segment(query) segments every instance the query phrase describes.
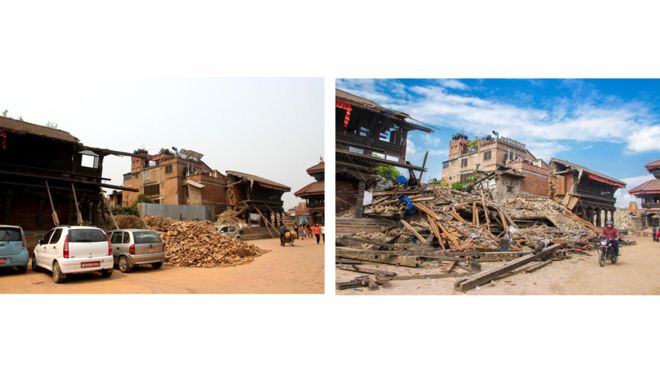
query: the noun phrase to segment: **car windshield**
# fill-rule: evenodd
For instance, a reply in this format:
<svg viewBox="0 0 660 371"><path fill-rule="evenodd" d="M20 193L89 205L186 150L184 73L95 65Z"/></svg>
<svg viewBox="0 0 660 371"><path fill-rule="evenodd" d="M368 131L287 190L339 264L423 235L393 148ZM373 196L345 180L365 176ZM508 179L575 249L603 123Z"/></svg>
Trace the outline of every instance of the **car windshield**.
<svg viewBox="0 0 660 371"><path fill-rule="evenodd" d="M14 228L1 227L0 230L0 241L21 241L22 239L20 229Z"/></svg>
<svg viewBox="0 0 660 371"><path fill-rule="evenodd" d="M154 232L145 231L141 232L133 232L134 239L135 243L139 244L146 243L160 243L161 241L159 235Z"/></svg>
<svg viewBox="0 0 660 371"><path fill-rule="evenodd" d="M99 229L93 229L73 229L69 230L69 242L99 242L106 241L105 235L103 231Z"/></svg>

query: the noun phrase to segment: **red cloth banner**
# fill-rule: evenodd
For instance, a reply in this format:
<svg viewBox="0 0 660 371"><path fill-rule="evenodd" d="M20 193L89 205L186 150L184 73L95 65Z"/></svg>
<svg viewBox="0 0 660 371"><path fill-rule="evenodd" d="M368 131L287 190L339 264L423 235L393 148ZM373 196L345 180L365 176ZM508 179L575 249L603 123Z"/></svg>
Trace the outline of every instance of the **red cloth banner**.
<svg viewBox="0 0 660 371"><path fill-rule="evenodd" d="M344 128L346 129L350 121L350 117L352 110L352 106L348 103L340 101L336 101L336 107L339 108L346 110L346 113L344 119Z"/></svg>
<svg viewBox="0 0 660 371"><path fill-rule="evenodd" d="M588 178L592 180L618 187L625 187L625 184L615 182L598 176L592 174L588 174Z"/></svg>

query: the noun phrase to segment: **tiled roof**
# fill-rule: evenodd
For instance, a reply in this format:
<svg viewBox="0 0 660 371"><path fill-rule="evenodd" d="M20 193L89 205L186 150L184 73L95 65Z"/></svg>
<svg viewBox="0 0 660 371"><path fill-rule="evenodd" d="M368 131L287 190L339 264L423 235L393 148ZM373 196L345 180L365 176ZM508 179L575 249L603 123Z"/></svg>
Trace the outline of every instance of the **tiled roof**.
<svg viewBox="0 0 660 371"><path fill-rule="evenodd" d="M323 172L324 172L324 162L322 159L319 163L307 169L307 173L311 175L312 174Z"/></svg>
<svg viewBox="0 0 660 371"><path fill-rule="evenodd" d="M295 191L295 196L298 197L310 196L317 195L323 195L324 193L324 181L318 181L309 184L305 186L296 192Z"/></svg>
<svg viewBox="0 0 660 371"><path fill-rule="evenodd" d="M288 192L291 190L290 187L258 176L246 173L235 171L228 170L225 174L253 181L258 183L264 187L282 191L284 192Z"/></svg>
<svg viewBox="0 0 660 371"><path fill-rule="evenodd" d="M54 128L30 123L6 117L0 117L0 129L19 134L25 134L39 136L72 143L79 143L79 140L68 132Z"/></svg>
<svg viewBox="0 0 660 371"><path fill-rule="evenodd" d="M645 165L645 167L647 170L651 170L656 168L660 168L660 160L656 160L654 161L649 163Z"/></svg>
<svg viewBox="0 0 660 371"><path fill-rule="evenodd" d="M639 185L628 191L628 193L635 195L649 194L660 193L660 179L653 179Z"/></svg>
<svg viewBox="0 0 660 371"><path fill-rule="evenodd" d="M623 187L626 184L622 181L604 174L590 169L580 165L572 163L571 162L555 158L553 158L550 163L555 162L562 164L567 167L570 167L587 172L615 183L621 184Z"/></svg>

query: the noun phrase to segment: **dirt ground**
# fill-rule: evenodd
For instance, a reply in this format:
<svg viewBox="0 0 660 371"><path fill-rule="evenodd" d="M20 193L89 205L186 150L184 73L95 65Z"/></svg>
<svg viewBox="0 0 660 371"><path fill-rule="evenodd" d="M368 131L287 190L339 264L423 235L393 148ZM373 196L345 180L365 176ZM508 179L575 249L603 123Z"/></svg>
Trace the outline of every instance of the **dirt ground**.
<svg viewBox="0 0 660 371"><path fill-rule="evenodd" d="M467 295L544 295L558 294L579 295L631 295L660 294L660 243L653 243L650 238L625 237L628 239L638 241L636 245L622 246L620 259L616 265L608 264L602 268L598 265L598 253L594 250L590 252L590 256L582 255L573 255L571 259L556 261L531 273L520 272L498 280L467 292ZM373 291L366 288L342 290L336 290L337 294L346 295L387 295L400 294L407 295L444 294L464 295L452 289L457 278L393 281L386 286ZM377 268L396 271L398 274L407 275L420 271L416 269L381 265L372 265ZM337 269L337 280L344 281L362 275ZM483 263L481 269L489 269L499 263Z"/></svg>
<svg viewBox="0 0 660 371"><path fill-rule="evenodd" d="M279 247L279 239L248 241L271 252L257 258L253 262L239 266L210 268L171 267L166 264L159 270L154 270L148 266L143 268L137 267L131 273L123 274L117 268L109 279L103 278L97 273L69 275L65 284L54 284L49 272L33 272L30 268L26 274L18 274L12 269L0 269L0 293L25 294L29 293L44 294L177 294L185 293L224 294L322 294L324 290L324 248L311 240L297 240L294 247Z"/></svg>

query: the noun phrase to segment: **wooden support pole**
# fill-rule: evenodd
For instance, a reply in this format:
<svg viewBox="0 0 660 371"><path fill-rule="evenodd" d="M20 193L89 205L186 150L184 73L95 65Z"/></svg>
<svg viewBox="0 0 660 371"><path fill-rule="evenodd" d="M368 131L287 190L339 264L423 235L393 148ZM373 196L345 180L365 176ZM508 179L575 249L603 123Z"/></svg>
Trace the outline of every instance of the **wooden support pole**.
<svg viewBox="0 0 660 371"><path fill-rule="evenodd" d="M483 206L486 223L487 230L490 232L490 220L487 206L485 201L485 197L484 196L483 191L481 191L482 206Z"/></svg>
<svg viewBox="0 0 660 371"><path fill-rule="evenodd" d="M78 205L77 197L74 185L75 184L71 183L71 187L73 195L76 212L76 216L78 225L81 226L83 225L83 218ZM102 197L103 199L103 194Z"/></svg>
<svg viewBox="0 0 660 371"><path fill-rule="evenodd" d="M51 215L55 226L59 226L60 224L58 216L54 206L54 204L50 190L50 188L47 180L45 180L45 184L47 192L51 207Z"/></svg>

